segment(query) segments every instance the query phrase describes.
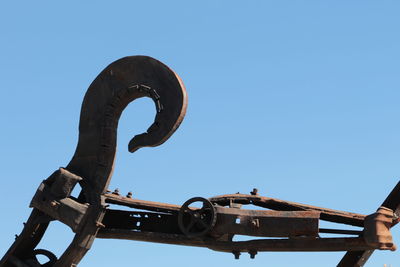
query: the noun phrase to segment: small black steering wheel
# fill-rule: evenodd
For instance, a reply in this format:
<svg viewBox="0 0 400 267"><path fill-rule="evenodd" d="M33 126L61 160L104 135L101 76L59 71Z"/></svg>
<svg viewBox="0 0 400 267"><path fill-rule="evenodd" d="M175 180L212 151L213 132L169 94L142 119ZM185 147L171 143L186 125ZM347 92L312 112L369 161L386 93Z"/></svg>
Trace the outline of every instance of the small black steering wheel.
<svg viewBox="0 0 400 267"><path fill-rule="evenodd" d="M178 224L181 231L188 237L199 237L203 236L209 232L214 226L216 222L216 212L214 207L212 203L207 199L200 197L194 197L185 202L182 206L179 212L178 217ZM189 207L192 205L199 205L200 204L201 208L193 207Z"/></svg>

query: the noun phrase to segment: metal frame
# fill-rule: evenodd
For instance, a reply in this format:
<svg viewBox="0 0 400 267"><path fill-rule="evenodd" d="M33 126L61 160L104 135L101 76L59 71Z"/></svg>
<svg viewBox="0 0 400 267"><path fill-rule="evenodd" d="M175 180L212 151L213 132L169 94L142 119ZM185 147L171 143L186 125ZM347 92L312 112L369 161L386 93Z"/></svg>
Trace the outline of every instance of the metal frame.
<svg viewBox="0 0 400 267"><path fill-rule="evenodd" d="M178 75L162 63L150 57L134 56L115 61L102 71L89 87L82 105L79 130L79 139L75 154L67 166L57 170L40 184L31 202L32 212L22 231L0 262L0 267L72 267L77 265L91 247L95 238L106 238L136 240L188 246L206 247L212 250L233 253L237 260L242 252L249 253L251 258L261 251L347 251L338 267L350 267L363 266L374 250L395 250L390 230L399 220L400 210L400 182L375 213L367 216L259 196L256 188L249 194L234 194L213 197L209 199L198 197L186 201L182 206L134 199L131 193L122 197L117 190L111 193L107 188L111 178L114 162L118 120L124 108L132 101L141 97L150 97L154 101L157 112L155 120L146 133L135 136L129 143L129 151L133 152L142 147L159 145L166 141L179 126L186 112L187 97L184 85ZM52 220L57 220L70 227L76 236L58 259L50 250L36 249ZM359 230L325 229L319 227L320 220L355 226ZM254 236L263 238L244 241L234 241L234 235ZM71 197L71 191L79 184L82 190L78 198ZM47 263L40 264L37 255L44 255L49 259ZM320 237L321 233L335 234L339 237L330 238ZM130 207L132 211L113 209L119 206ZM246 205L253 205L258 209L241 209Z"/></svg>

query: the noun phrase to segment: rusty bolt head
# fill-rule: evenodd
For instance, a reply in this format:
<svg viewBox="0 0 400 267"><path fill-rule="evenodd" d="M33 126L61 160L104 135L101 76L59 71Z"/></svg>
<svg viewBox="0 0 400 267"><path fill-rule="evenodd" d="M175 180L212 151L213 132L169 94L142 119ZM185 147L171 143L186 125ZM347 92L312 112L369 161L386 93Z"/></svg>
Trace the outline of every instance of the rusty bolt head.
<svg viewBox="0 0 400 267"><path fill-rule="evenodd" d="M258 189L257 188L253 188L253 190L249 193L252 195L258 195Z"/></svg>
<svg viewBox="0 0 400 267"><path fill-rule="evenodd" d="M257 253L257 251L249 251L250 257L252 259L254 259Z"/></svg>
<svg viewBox="0 0 400 267"><path fill-rule="evenodd" d="M255 228L259 228L259 220L257 219L253 219L250 221L250 225Z"/></svg>
<svg viewBox="0 0 400 267"><path fill-rule="evenodd" d="M113 192L112 194L119 195L119 190L117 187Z"/></svg>
<svg viewBox="0 0 400 267"><path fill-rule="evenodd" d="M235 259L239 259L241 254L239 251L235 251L231 252L234 254Z"/></svg>
<svg viewBox="0 0 400 267"><path fill-rule="evenodd" d="M50 204L51 207L55 207L59 204L55 201L51 201Z"/></svg>
<svg viewBox="0 0 400 267"><path fill-rule="evenodd" d="M128 198L132 198L132 192L128 192L126 196Z"/></svg>

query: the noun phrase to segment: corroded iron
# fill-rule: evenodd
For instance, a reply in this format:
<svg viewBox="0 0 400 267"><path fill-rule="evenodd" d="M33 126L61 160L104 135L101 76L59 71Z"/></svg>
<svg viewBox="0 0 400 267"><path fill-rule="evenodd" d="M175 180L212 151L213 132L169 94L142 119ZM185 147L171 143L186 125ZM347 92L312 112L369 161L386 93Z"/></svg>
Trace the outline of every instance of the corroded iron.
<svg viewBox="0 0 400 267"><path fill-rule="evenodd" d="M261 251L347 251L338 267L356 267L363 266L374 250L395 250L390 228L398 223L400 212L400 182L393 190L376 212L368 216L359 214L329 209L261 196L256 188L248 194L231 194L205 198L199 197L191 198L182 205L176 205L135 199L131 191L125 196L117 189L113 191L107 190L111 177L114 162L118 121L123 109L132 101L141 97L149 97L154 101L157 113L154 122L145 133L135 136L129 143L129 151L133 152L142 147L159 145L166 141L179 126L185 115L187 100L185 88L179 76L162 63L150 57L134 56L115 61L102 71L89 87L82 105L79 130L79 140L74 156L66 167L57 170L40 184L31 201L32 212L22 231L0 262L0 267L72 267L77 265L91 247L95 238L108 238L133 240L209 248L210 250L232 253L237 260L242 253L248 253L252 259ZM36 248L53 220L58 220L71 228L76 236L58 259L50 250ZM318 227L320 220L357 227L357 229L327 229ZM261 237L240 242L233 239L236 235ZM82 190L77 198L71 196L72 189L79 185ZM42 264L36 259L41 254L49 260ZM337 235L337 237L322 237L325 233ZM258 209L246 209L247 204Z"/></svg>
<svg viewBox="0 0 400 267"><path fill-rule="evenodd" d="M146 133L135 136L129 143L129 151L133 152L142 147L159 145L166 141L179 126L185 114L187 102L186 92L180 77L164 64L152 58L143 56L135 56L120 59L112 63L100 73L90 86L84 98L81 111L78 143L74 156L66 167L58 170L40 185L31 204L33 211L22 232L0 262L0 266L40 266L36 259L37 250L35 249L45 232L50 221L57 219L67 224L75 233L74 239L57 261L52 256L47 266L76 266L90 248L98 232L103 226L102 222L106 211L104 196L111 178L115 156L118 121L123 110L129 103L138 98L149 97L155 102L157 112L155 120ZM70 198L69 193L78 181L82 189L78 199Z"/></svg>

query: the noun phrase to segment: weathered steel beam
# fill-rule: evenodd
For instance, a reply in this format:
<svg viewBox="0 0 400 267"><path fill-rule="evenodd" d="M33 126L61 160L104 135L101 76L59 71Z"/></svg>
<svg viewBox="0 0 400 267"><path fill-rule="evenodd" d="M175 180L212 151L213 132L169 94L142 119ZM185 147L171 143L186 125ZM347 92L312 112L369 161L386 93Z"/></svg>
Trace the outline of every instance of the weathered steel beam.
<svg viewBox="0 0 400 267"><path fill-rule="evenodd" d="M371 256L375 250L365 249L367 250L362 250L350 252L346 253L337 266L338 267L362 267L367 261ZM399 181L384 201L381 206L385 207L392 210L397 218L398 219L394 220L392 226L398 223L399 214L400 210L400 183Z"/></svg>
<svg viewBox="0 0 400 267"><path fill-rule="evenodd" d="M39 210L48 215L53 219L58 220L67 225L75 232L77 232L79 228L88 209L88 205L82 204L74 200L67 195L54 193L56 188L54 184L49 185L44 182L39 185L39 187L31 202L30 206ZM65 192L64 193L68 194L70 193Z"/></svg>
<svg viewBox="0 0 400 267"><path fill-rule="evenodd" d="M105 216L102 222L104 229L118 229L135 231L148 232L170 233L173 234L181 234L177 222L177 216L168 213L133 211L117 210L111 209L107 209Z"/></svg>
<svg viewBox="0 0 400 267"><path fill-rule="evenodd" d="M211 238L209 239L190 238L177 234L172 234L148 232L139 232L117 229L101 229L97 236L98 238L111 239L118 239L142 241L169 244L189 246L204 247L223 252L245 252L256 251L260 252L265 251L300 251L350 251L367 249L371 249L371 247L365 243L364 238L314 238L310 239L306 238L292 239L261 239L245 241L238 241L234 242L228 241L219 241Z"/></svg>
<svg viewBox="0 0 400 267"><path fill-rule="evenodd" d="M255 195L239 194L229 194L227 195L223 195L210 198L210 201L225 206L229 205L232 202L243 204L251 204L262 207L274 210L287 211L316 211L321 212L320 219L327 221L355 226L363 227L366 215L330 209L283 200Z"/></svg>
<svg viewBox="0 0 400 267"><path fill-rule="evenodd" d="M321 219L328 221L356 226L363 227L366 215L330 209L309 205L267 197L258 196L243 194L229 194L208 198L212 202L224 206L228 206L231 202L243 204L250 204L274 210L283 211L317 211L321 213ZM173 212L178 212L181 206L177 205L156 202L134 199L129 198L112 194L105 194L105 198L107 203L122 205L135 208L154 211Z"/></svg>
<svg viewBox="0 0 400 267"><path fill-rule="evenodd" d="M251 210L230 208L216 207L217 218L216 223L210 233L211 235L220 236L225 234L254 236L263 237L294 237L298 236L317 237L318 235L319 217L320 213L315 211L281 211L259 210Z"/></svg>
<svg viewBox="0 0 400 267"><path fill-rule="evenodd" d="M134 199L117 195L115 194L104 194L105 200L105 202L111 204L120 205L137 209L148 210L150 211L161 212L175 213L179 211L181 207L180 205L169 204L144 200Z"/></svg>

